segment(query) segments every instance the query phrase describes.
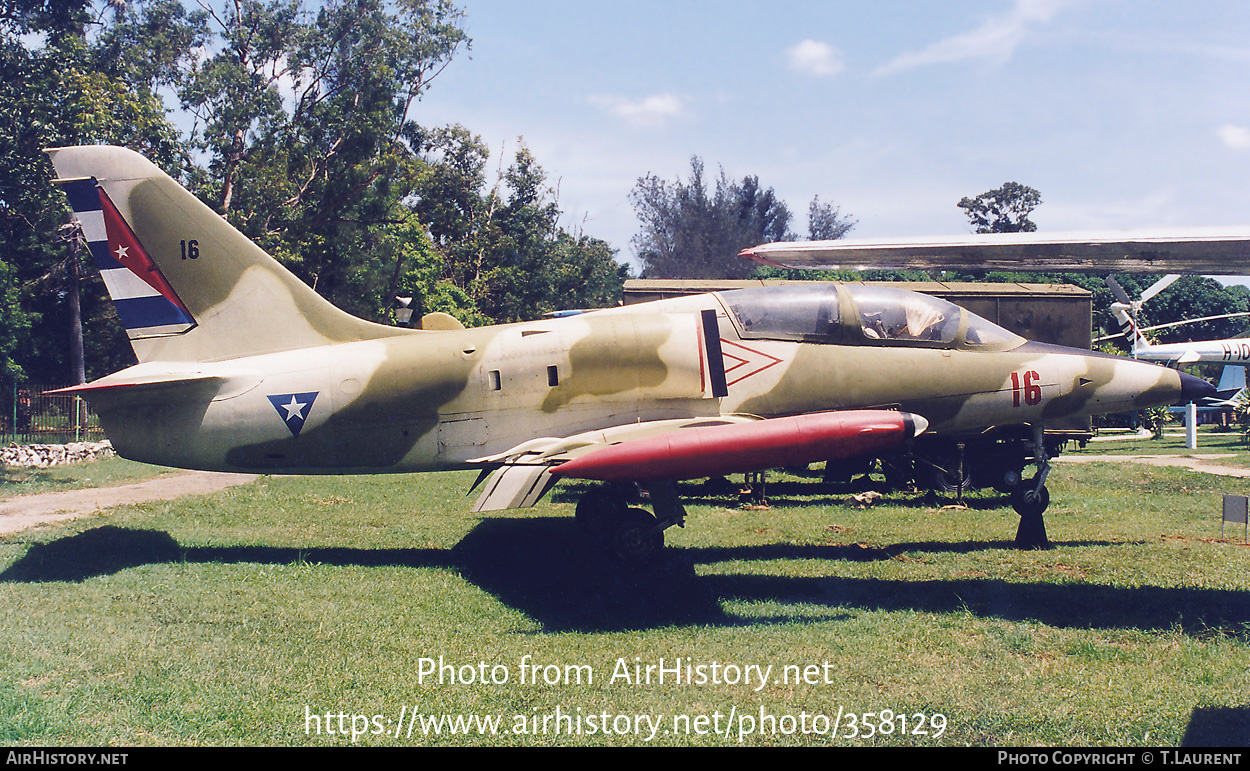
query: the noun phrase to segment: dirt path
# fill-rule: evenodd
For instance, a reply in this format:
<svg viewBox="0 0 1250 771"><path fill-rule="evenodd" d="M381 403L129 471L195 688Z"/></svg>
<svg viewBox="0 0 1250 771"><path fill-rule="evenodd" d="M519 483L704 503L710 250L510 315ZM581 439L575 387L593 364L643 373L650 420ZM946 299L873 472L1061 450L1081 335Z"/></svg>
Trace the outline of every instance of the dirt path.
<svg viewBox="0 0 1250 771"><path fill-rule="evenodd" d="M1229 454L1210 454L1198 456L1188 455L1152 455L1148 454L1132 455L1080 455L1065 455L1055 459L1055 462L1072 463L1095 462L1132 462L1146 465L1184 467L1196 471L1216 475L1244 478L1250 478L1250 469L1215 464L1210 461L1236 456Z"/></svg>
<svg viewBox="0 0 1250 771"><path fill-rule="evenodd" d="M0 535L12 533L41 524L82 516L114 506L212 493L233 486L248 483L255 479L257 475L189 471L141 482L105 488L95 488L20 496L0 502Z"/></svg>

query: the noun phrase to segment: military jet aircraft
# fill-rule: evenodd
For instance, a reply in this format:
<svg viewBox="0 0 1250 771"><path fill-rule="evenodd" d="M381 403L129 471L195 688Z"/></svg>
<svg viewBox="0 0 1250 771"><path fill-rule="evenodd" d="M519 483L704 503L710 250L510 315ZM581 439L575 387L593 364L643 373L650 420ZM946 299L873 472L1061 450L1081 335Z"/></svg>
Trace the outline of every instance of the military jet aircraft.
<svg viewBox="0 0 1250 771"><path fill-rule="evenodd" d="M977 438L992 427L1028 426L1009 463L1035 463L1038 475L1018 485L1013 497L1021 516L1020 544L1043 546L1048 454L1041 429L1047 420L1169 404L1210 392L1205 381L1151 364L1030 342L941 299L886 287L827 284L728 291L516 324L467 329L447 315L430 314L418 330L371 324L336 309L146 159L124 148L93 146L49 150L56 171L140 363L64 393L82 394L92 405L119 455L144 462L210 470L276 473L372 473L478 469L483 487L475 512L532 505L560 478L602 480L579 500L576 516L626 558L645 559L661 548L664 529L685 519L674 481L891 451L905 454L918 435ZM627 495L637 482L647 490L656 515L630 505Z"/></svg>

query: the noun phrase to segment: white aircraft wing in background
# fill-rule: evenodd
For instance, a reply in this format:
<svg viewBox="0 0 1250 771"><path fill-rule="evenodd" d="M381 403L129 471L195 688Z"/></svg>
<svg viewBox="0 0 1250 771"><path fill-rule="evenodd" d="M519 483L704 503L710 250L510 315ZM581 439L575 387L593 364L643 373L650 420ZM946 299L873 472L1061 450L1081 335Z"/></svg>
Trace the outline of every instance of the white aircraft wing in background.
<svg viewBox="0 0 1250 771"><path fill-rule="evenodd" d="M1250 272L1250 226L1146 232L1028 233L978 234L929 238L869 239L769 243L743 250L739 256L765 264L791 268L869 270L873 269L966 270L1062 272L1186 273L1208 275L1242 275Z"/></svg>

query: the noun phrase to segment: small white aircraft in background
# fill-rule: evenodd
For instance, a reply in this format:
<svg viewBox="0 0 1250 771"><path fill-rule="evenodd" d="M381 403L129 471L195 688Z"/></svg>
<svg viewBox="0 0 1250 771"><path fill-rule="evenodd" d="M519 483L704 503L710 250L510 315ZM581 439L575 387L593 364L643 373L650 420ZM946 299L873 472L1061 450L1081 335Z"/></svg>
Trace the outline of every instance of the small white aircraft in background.
<svg viewBox="0 0 1250 771"><path fill-rule="evenodd" d="M1114 278L1108 277L1107 282L1118 301L1110 306L1124 334L1130 338L1132 355L1136 359L1160 363L1173 367L1185 366L1198 363L1217 363L1243 366L1250 363L1250 338L1230 338L1215 340L1160 344L1151 344L1137 324L1137 315L1144 303L1181 277L1175 274L1168 274L1144 291L1138 300L1133 301ZM1230 317L1238 314L1225 314L1218 317L1214 316L1180 322L1175 325Z"/></svg>

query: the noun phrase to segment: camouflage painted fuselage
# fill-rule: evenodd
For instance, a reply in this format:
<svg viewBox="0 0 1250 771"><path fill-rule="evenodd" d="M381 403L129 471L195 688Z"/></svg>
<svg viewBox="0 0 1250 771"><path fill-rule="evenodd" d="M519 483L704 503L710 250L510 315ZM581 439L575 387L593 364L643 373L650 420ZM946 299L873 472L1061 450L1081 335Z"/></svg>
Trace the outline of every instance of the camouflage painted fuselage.
<svg viewBox="0 0 1250 771"><path fill-rule="evenodd" d="M970 346L961 338L941 344L879 342L864 337L853 314L844 307L845 331L828 342L745 337L723 298L727 293L669 300L544 321L467 330L414 331L400 336L177 367L177 371L208 376L198 387L155 385L140 398L94 400L106 430L120 454L137 460L203 469L302 473L399 472L456 468L531 440L660 419L742 413L768 417L864 407L895 407L927 417L932 432L951 433L1174 403L1182 391L1175 371L1129 360L1016 340L983 347ZM715 309L727 395L713 395L712 370L698 311ZM170 372L170 366L154 361L112 376L132 380L148 371Z"/></svg>
<svg viewBox="0 0 1250 771"><path fill-rule="evenodd" d="M466 467L537 441L610 428L615 442L636 424L743 413L766 418L863 407L896 407L924 417L933 432L949 434L1174 403L1187 387L1177 372L1128 360L1032 344L949 303L909 291L854 285L767 287L668 300L558 319L466 330L448 317L430 320L441 329L406 330L369 323L336 309L148 160L122 147L85 146L49 150L53 165L141 364L71 391L89 399L119 453L134 460L203 469L314 473L403 472Z"/></svg>

